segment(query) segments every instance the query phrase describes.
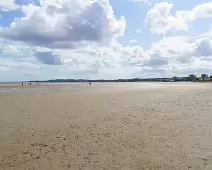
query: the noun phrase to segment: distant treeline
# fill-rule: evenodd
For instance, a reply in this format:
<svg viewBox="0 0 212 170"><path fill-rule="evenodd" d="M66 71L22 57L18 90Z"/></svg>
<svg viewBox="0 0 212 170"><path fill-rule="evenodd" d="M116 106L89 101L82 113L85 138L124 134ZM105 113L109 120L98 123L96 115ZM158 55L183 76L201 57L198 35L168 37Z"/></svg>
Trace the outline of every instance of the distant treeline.
<svg viewBox="0 0 212 170"><path fill-rule="evenodd" d="M188 81L200 82L205 81L211 81L212 79L208 78L206 79L198 78L182 77L174 77L172 78L150 78L142 79L138 78L130 79L122 79L106 80L103 79L99 80L95 80L79 79L57 79L53 80L39 81L29 81L32 82L56 82L54 83L59 82L171 82Z"/></svg>

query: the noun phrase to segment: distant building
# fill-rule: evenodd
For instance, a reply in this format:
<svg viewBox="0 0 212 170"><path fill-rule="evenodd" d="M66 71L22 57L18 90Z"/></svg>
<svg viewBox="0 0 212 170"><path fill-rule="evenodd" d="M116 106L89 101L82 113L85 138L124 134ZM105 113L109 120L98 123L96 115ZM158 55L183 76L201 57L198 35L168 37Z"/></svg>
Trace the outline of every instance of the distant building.
<svg viewBox="0 0 212 170"><path fill-rule="evenodd" d="M189 78L195 79L196 77L197 79L197 75L191 74L190 73Z"/></svg>
<svg viewBox="0 0 212 170"><path fill-rule="evenodd" d="M208 75L206 74L201 74L201 78L203 79L207 79L208 77Z"/></svg>
<svg viewBox="0 0 212 170"><path fill-rule="evenodd" d="M175 81L180 81L182 79L179 77L174 76L172 79Z"/></svg>

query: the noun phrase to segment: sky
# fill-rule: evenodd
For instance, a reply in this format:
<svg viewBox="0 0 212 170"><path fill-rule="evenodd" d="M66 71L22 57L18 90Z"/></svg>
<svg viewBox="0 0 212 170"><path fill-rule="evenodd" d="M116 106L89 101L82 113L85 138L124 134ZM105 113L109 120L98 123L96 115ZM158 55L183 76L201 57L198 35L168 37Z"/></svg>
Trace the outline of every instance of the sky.
<svg viewBox="0 0 212 170"><path fill-rule="evenodd" d="M206 73L212 76L212 1L206 0L171 0L167 1L157 0L0 0L0 81L17 81L42 80L67 78L74 79L104 79L162 77L185 76L192 74L197 74Z"/></svg>

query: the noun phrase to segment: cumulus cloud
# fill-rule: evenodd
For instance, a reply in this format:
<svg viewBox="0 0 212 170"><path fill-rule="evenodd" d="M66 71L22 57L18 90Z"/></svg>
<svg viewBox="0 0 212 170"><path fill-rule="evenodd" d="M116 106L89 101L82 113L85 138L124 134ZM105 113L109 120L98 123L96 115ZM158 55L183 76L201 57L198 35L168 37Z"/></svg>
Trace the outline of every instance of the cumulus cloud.
<svg viewBox="0 0 212 170"><path fill-rule="evenodd" d="M54 68L56 70L62 70L70 75L74 74L75 78L86 78L86 76L100 78L107 78L109 74L111 78L130 78L130 75L145 75L148 77L148 73L153 77L157 75L165 76L173 74L178 70L185 70L185 65L191 65L195 64L196 69L201 67L194 63L198 61L205 61L203 60L209 61L209 58L212 58L211 53L211 37L198 37L193 38L176 36L177 37L166 37L153 44L149 50L145 50L139 46L123 46L119 43L115 43L111 46L100 46L96 44L92 44L89 46L85 46L78 49L53 49L42 47L37 47L22 45L5 45L1 50L2 54L14 56L20 56L20 58L14 57L9 60L9 58L6 60L12 62L7 67L22 69L26 69L26 64L31 63L34 68L34 64L38 65L39 70L43 64L45 66L45 72ZM127 69L128 74L122 71ZM29 55L30 59L26 60ZM54 77L52 74L50 78ZM175 46L177 42L178 46Z"/></svg>
<svg viewBox="0 0 212 170"><path fill-rule="evenodd" d="M153 43L151 47L150 55L154 55L159 54L157 55L163 57L172 58L174 56L179 56L179 54L184 53L186 51L193 49L193 46L191 42L190 41L189 37L183 36L172 36L168 37L165 37L158 41Z"/></svg>
<svg viewBox="0 0 212 170"><path fill-rule="evenodd" d="M29 46L22 44L8 44L8 42L5 42L0 45L0 57L10 58L11 59L15 62L18 60L27 61L33 62L33 57L35 53L33 50L33 48Z"/></svg>
<svg viewBox="0 0 212 170"><path fill-rule="evenodd" d="M142 31L142 29L136 29L136 33L141 33Z"/></svg>
<svg viewBox="0 0 212 170"><path fill-rule="evenodd" d="M137 42L136 41L136 39L132 39L128 42L133 43Z"/></svg>
<svg viewBox="0 0 212 170"><path fill-rule="evenodd" d="M73 48L78 45L82 42L88 41L93 42L100 42L102 43L111 40L111 38L115 37L123 36L126 26L126 21L124 17L121 17L119 20L115 18L112 8L107 0L79 0L75 1L65 0L50 0L46 1L42 0L40 2L41 6L37 6L30 4L21 8L25 15L23 18L16 18L11 24L9 28L3 28L0 32L0 36L7 39L18 41L23 41L23 42L35 45L57 48Z"/></svg>
<svg viewBox="0 0 212 170"><path fill-rule="evenodd" d="M132 63L141 63L142 60L147 57L143 49L139 46L133 46L129 47L127 46L123 46L115 41L111 46L100 46L97 44L92 44L75 49L52 49L44 47L36 47L22 44L18 44L14 45L5 43L5 45L1 46L0 50L0 54L4 56L13 56L11 60L17 59L24 60L28 59L33 63L49 65L60 65L67 66L78 69L84 69L93 67L98 64L98 70L105 69L122 67L124 65L132 65Z"/></svg>
<svg viewBox="0 0 212 170"><path fill-rule="evenodd" d="M212 2L204 3L198 5L191 10L185 11L176 11L176 13L175 14L171 14L171 9L173 8L173 4L171 4L167 2L163 2L157 4L151 9L147 12L146 19L147 25L149 29L152 33L161 34L166 34L166 33L174 30L176 31L178 30L187 31L189 27L189 24L199 19L208 18L212 18Z"/></svg>
<svg viewBox="0 0 212 170"><path fill-rule="evenodd" d="M0 11L5 12L17 10L19 7L20 6L16 4L15 1L16 0L0 0Z"/></svg>
<svg viewBox="0 0 212 170"><path fill-rule="evenodd" d="M200 37L202 36L192 38L180 36L177 36L173 37L166 37L153 44L150 51L148 52L150 56L157 56L157 58L165 58L170 61L173 60L180 62L182 64L192 64L196 58L203 60L208 60L208 61L212 59L212 37Z"/></svg>
<svg viewBox="0 0 212 170"><path fill-rule="evenodd" d="M142 3L150 5L151 3L152 5L152 1L150 0L132 0L132 2Z"/></svg>

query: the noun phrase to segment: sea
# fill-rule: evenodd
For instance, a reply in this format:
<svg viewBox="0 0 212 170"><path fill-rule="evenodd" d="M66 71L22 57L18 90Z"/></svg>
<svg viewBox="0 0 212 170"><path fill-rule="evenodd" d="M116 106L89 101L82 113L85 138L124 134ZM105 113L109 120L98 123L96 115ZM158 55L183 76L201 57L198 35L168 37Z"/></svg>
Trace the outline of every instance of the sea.
<svg viewBox="0 0 212 170"><path fill-rule="evenodd" d="M48 83L47 82L48 86L27 86L28 82L23 82L24 83L24 87L21 86L21 84L22 82L0 82L0 92L38 92L53 91L72 90L77 91L81 91L85 90L88 91L92 90L97 87L88 86L86 87L72 87L70 83L56 83L58 82L53 83ZM20 87L10 87L9 85L20 85ZM1 85L7 85L9 86L7 87L1 87ZM55 84L59 84L57 85L55 87ZM52 87L51 85L52 84Z"/></svg>
<svg viewBox="0 0 212 170"><path fill-rule="evenodd" d="M0 92L38 92L57 91L71 90L72 91L90 91L98 89L106 88L119 89L127 90L128 89L137 89L153 87L159 86L154 83L120 83L112 84L108 85L107 83L101 83L97 85L93 86L92 85L90 86L87 82L87 86L79 86L75 85L80 83L62 83L56 82L46 83L44 83L49 85L47 86L27 86L28 82L25 82L23 88L21 85L22 82L0 82ZM18 85L13 87L7 86L9 87L5 87L2 85Z"/></svg>

